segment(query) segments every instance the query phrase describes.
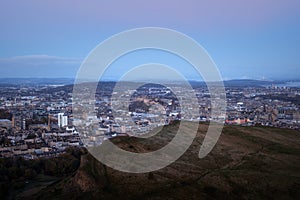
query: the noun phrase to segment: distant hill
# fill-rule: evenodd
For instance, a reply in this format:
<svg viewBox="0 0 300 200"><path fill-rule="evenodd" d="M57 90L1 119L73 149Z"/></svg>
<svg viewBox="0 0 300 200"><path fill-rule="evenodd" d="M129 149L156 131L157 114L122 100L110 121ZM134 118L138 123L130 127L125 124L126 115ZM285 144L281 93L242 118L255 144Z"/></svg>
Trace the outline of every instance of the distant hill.
<svg viewBox="0 0 300 200"><path fill-rule="evenodd" d="M23 196L22 199L139 199L300 199L300 131L266 127L254 127L226 126L217 144L211 153L203 159L198 158L199 149L209 124L200 124L197 136L187 152L174 163L163 169L149 173L139 174L124 173L104 166L89 154L83 155L81 159L81 163L76 173L63 179L59 182L51 185L37 193L32 197ZM148 139L141 139L125 137L120 137L112 139L114 143L125 150L139 153L151 151L162 147L174 136L179 124L175 123L166 127L157 135ZM185 131L190 130L187 124Z"/></svg>
<svg viewBox="0 0 300 200"><path fill-rule="evenodd" d="M0 86L21 85L30 85L28 86L37 85L70 85L74 83L74 79L72 78L0 78ZM262 80L242 79L237 79L235 80L225 80L223 84L227 87L261 87L266 85L277 84L283 84L289 81L266 81ZM204 81L189 81L192 87L202 87L207 85ZM116 83L113 81L105 81L105 83ZM179 84L181 83L175 81L174 84Z"/></svg>
<svg viewBox="0 0 300 200"><path fill-rule="evenodd" d="M227 87L235 88L256 87L261 87L268 86L273 84L283 84L286 82L278 81L274 82L270 81L264 81L245 79L241 79L239 80L232 80L224 81L224 86ZM44 85L55 85L55 84L59 85L63 85L64 86L59 86L54 88L46 89L46 91L50 92L62 90L65 90L69 92L72 92L73 88L73 84L72 79L61 79L55 80L57 79L51 79L43 81L38 79L39 80L35 80L29 81L29 79L27 84L39 83L40 84L44 83ZM107 93L112 92L113 89L116 84L116 82L112 81L104 81L98 83L98 87L97 91L100 93L103 92ZM146 84L149 88L152 84L153 85L157 86L157 84L142 83L134 82L122 82L123 85L127 85L130 88L134 88L139 84L143 85ZM189 81L190 84L193 88L206 87L206 83L202 81ZM83 86L87 86L91 84L95 84L92 82L85 82L83 83L79 83ZM180 82L175 82L177 81L169 83L168 84L180 85L182 83ZM1 85L1 78L0 80L0 87Z"/></svg>
<svg viewBox="0 0 300 200"><path fill-rule="evenodd" d="M227 80L223 81L225 87L246 88L244 87L260 87L269 86L273 84L283 84L287 82L283 81L268 81L262 80L244 79L234 79L232 80ZM192 86L194 87L198 87L205 86L206 84L205 82L201 81L189 81Z"/></svg>
<svg viewBox="0 0 300 200"><path fill-rule="evenodd" d="M29 86L38 85L63 85L72 84L74 83L74 79L68 78L0 78L0 85L25 85Z"/></svg>
<svg viewBox="0 0 300 200"><path fill-rule="evenodd" d="M238 79L234 80L230 80L224 81L225 88L226 87L262 87L266 85L271 85L273 83L282 83L284 82L272 81L255 80L249 79Z"/></svg>

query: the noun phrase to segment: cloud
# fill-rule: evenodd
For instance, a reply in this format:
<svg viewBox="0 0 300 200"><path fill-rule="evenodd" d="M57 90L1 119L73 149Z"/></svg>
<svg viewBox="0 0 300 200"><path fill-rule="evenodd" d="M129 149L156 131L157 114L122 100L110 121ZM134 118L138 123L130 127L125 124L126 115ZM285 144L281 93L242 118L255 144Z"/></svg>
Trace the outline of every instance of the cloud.
<svg viewBox="0 0 300 200"><path fill-rule="evenodd" d="M81 60L76 58L69 58L53 56L45 55L28 55L24 56L19 56L8 58L0 58L0 65L2 66L5 64L20 64L29 65L27 64L34 65L38 65L43 66L41 65L58 64L67 64L65 65L74 64L80 64Z"/></svg>
<svg viewBox="0 0 300 200"><path fill-rule="evenodd" d="M45 55L28 55L24 56L19 56L7 58L0 58L0 75L2 78L7 77L74 77L81 63L82 59L61 57Z"/></svg>

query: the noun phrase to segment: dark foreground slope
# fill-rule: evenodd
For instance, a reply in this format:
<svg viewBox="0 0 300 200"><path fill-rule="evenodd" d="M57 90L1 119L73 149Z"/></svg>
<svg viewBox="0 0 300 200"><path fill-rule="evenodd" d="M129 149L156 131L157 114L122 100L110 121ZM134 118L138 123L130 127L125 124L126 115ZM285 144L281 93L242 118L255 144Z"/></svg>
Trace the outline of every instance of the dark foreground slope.
<svg viewBox="0 0 300 200"><path fill-rule="evenodd" d="M222 135L212 152L206 157L202 159L198 158L199 149L206 132L207 124L201 124L196 138L186 153L174 163L163 169L149 173L135 174L120 172L105 166L94 159L91 155L87 154L81 157L81 165L75 174L66 178L59 182L51 185L33 196L37 199L300 199L300 133L297 131L273 128L228 126L224 128ZM124 149L135 152L145 152L157 149L166 144L177 129L178 124L174 124L167 127L156 137L146 140L131 138L115 138L113 142Z"/></svg>

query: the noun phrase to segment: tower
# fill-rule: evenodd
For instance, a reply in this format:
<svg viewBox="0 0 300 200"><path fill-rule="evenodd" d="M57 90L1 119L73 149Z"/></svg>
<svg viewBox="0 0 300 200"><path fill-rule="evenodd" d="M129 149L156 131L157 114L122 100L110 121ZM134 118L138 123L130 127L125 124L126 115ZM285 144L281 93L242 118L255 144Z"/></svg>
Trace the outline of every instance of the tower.
<svg viewBox="0 0 300 200"><path fill-rule="evenodd" d="M13 113L12 118L12 128L15 128L15 117Z"/></svg>
<svg viewBox="0 0 300 200"><path fill-rule="evenodd" d="M68 125L68 117L63 113L58 113L58 125L59 127L63 127Z"/></svg>
<svg viewBox="0 0 300 200"><path fill-rule="evenodd" d="M48 131L52 130L51 129L51 114L48 114Z"/></svg>
<svg viewBox="0 0 300 200"><path fill-rule="evenodd" d="M24 130L26 130L26 120L27 119L23 118L22 119L21 125L22 123L21 128Z"/></svg>

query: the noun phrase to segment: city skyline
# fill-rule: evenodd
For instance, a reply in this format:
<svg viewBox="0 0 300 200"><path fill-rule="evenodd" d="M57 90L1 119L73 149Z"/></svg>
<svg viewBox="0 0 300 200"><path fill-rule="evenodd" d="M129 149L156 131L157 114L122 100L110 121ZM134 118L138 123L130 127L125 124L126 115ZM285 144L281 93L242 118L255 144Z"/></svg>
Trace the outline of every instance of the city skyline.
<svg viewBox="0 0 300 200"><path fill-rule="evenodd" d="M282 79L298 79L298 72L300 65L300 59L297 54L300 50L300 30L299 13L300 3L294 0L275 2L270 0L245 2L233 0L225 2L216 0L208 2L200 1L168 1L160 2L156 1L146 2L133 1L121 2L90 1L85 4L78 1L43 1L43 2L31 0L22 2L10 1L0 1L0 24L2 28L0 35L0 78L16 77L27 78L54 78L59 77L74 78L83 60L96 45L113 35L129 29L141 27L162 27L177 30L191 37L204 47L217 65L224 80L241 78L275 80ZM157 62L170 65L176 69L184 71L184 75L193 80L198 79L191 70L184 70L189 67L177 58L152 51L144 51L127 58L120 58L115 67L121 67L125 65L125 69L149 62ZM107 76L111 77L116 70L112 70Z"/></svg>

